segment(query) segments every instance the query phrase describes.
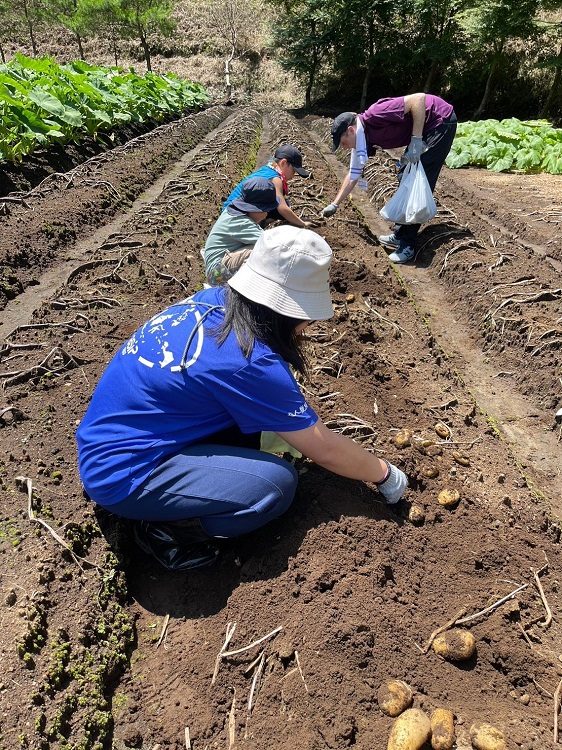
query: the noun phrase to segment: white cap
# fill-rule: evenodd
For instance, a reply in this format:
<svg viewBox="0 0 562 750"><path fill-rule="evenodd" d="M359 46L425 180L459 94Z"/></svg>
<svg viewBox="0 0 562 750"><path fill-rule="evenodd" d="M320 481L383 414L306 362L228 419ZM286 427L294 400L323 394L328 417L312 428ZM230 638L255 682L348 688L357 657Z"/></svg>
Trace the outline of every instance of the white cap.
<svg viewBox="0 0 562 750"><path fill-rule="evenodd" d="M305 320L322 320L331 318L334 314L329 287L329 274L332 252L327 242L314 231L285 225L264 232L258 240L248 259L228 281L229 285L249 300L263 305L287 317Z"/></svg>

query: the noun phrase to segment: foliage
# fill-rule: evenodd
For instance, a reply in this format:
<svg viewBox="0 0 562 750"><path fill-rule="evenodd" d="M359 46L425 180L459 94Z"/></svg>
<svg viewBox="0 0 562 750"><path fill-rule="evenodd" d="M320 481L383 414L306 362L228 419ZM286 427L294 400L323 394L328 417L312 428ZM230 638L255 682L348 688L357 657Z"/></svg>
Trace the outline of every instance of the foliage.
<svg viewBox="0 0 562 750"><path fill-rule="evenodd" d="M274 42L279 51L281 63L285 68L293 71L295 75L305 86L306 107L310 109L312 92L332 50L336 28L334 10L326 0L286 0L279 9L279 15L274 27Z"/></svg>
<svg viewBox="0 0 562 750"><path fill-rule="evenodd" d="M547 172L553 174L562 174L562 129L553 128L548 121L540 120L523 122L515 118L500 120L489 119L476 122L471 121L459 124L456 137L446 162L448 167L455 168L470 165L483 166L494 171Z"/></svg>
<svg viewBox="0 0 562 750"><path fill-rule="evenodd" d="M124 72L116 68L103 68L80 61L61 66L49 58L32 59L17 55L15 60L0 66L0 159L17 162L37 148L55 142L64 143L81 138L86 134L96 137L98 133L128 122L142 123L150 119L160 120L167 116L203 106L208 97L202 86L184 81L171 74L161 76L149 73L144 76Z"/></svg>

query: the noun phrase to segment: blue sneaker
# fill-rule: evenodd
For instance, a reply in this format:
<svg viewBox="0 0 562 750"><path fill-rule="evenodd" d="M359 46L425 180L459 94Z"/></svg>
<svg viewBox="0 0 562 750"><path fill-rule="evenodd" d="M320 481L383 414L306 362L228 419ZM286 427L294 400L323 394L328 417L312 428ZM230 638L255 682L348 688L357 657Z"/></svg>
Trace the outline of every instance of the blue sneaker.
<svg viewBox="0 0 562 750"><path fill-rule="evenodd" d="M404 242L400 242L399 248L388 256L389 260L395 263L405 263L411 260L415 257L415 250L413 246Z"/></svg>
<svg viewBox="0 0 562 750"><path fill-rule="evenodd" d="M399 249L400 243L399 239L392 232L391 234L378 236L378 240L382 246L388 249L395 250Z"/></svg>

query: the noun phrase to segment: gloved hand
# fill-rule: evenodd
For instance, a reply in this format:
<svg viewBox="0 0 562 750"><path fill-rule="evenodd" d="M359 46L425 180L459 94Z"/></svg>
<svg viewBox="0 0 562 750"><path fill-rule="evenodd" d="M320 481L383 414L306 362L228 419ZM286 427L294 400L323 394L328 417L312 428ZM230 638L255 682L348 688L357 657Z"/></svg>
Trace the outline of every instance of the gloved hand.
<svg viewBox="0 0 562 750"><path fill-rule="evenodd" d="M427 147L422 138L423 137L412 136L410 143L406 151L400 160L405 163L418 163L422 154L427 150Z"/></svg>
<svg viewBox="0 0 562 750"><path fill-rule="evenodd" d="M338 208L338 204L334 203L331 203L325 207L321 212L321 215L326 218L329 217L333 216L336 212Z"/></svg>
<svg viewBox="0 0 562 750"><path fill-rule="evenodd" d="M389 472L386 478L381 482L377 484L378 491L382 494L389 505L396 504L402 497L408 486L408 480L404 472L389 462L385 462L388 466Z"/></svg>

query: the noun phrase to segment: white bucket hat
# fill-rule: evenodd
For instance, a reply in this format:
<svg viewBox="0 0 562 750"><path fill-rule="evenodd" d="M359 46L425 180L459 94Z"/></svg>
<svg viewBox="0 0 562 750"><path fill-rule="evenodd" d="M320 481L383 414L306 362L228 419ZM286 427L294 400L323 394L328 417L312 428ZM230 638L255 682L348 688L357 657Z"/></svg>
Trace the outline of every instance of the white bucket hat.
<svg viewBox="0 0 562 750"><path fill-rule="evenodd" d="M258 240L249 258L239 270L228 280L228 284L246 298L288 317L304 320L322 320L331 318L334 314L329 287L329 274L332 252L327 242L313 231L292 226L281 226L264 232Z"/></svg>

